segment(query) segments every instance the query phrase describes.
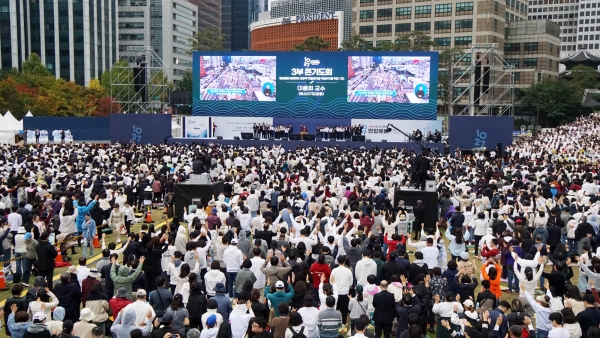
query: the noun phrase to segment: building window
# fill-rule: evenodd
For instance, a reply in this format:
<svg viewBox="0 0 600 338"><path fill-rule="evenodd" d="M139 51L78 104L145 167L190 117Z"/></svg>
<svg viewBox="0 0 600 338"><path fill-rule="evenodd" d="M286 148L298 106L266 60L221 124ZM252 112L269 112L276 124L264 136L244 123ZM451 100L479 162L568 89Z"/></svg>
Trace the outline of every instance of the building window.
<svg viewBox="0 0 600 338"><path fill-rule="evenodd" d="M383 36L391 36L392 34L392 26L391 24L387 24L385 25L377 25L377 35L378 37Z"/></svg>
<svg viewBox="0 0 600 338"><path fill-rule="evenodd" d="M504 52L508 54L518 54L520 51L520 43L505 43L504 48Z"/></svg>
<svg viewBox="0 0 600 338"><path fill-rule="evenodd" d="M449 33L451 32L452 22L451 20L448 20L444 21L435 21L434 24L434 33Z"/></svg>
<svg viewBox="0 0 600 338"><path fill-rule="evenodd" d="M144 34L119 34L119 40L132 41L139 41L144 40Z"/></svg>
<svg viewBox="0 0 600 338"><path fill-rule="evenodd" d="M440 38L434 38L434 41L436 44L435 48L440 47L450 47L451 45L451 38L449 37L444 37Z"/></svg>
<svg viewBox="0 0 600 338"><path fill-rule="evenodd" d="M364 10L360 11L360 22L372 22L374 19L374 10Z"/></svg>
<svg viewBox="0 0 600 338"><path fill-rule="evenodd" d="M513 72L515 82L516 81L520 81L520 72Z"/></svg>
<svg viewBox="0 0 600 338"><path fill-rule="evenodd" d="M396 19L410 19L411 17L411 13L412 7L398 7L400 8L396 8Z"/></svg>
<svg viewBox="0 0 600 338"><path fill-rule="evenodd" d="M144 27L144 22L129 22L131 23L123 22L119 22L119 23L118 27L121 29L143 29Z"/></svg>
<svg viewBox="0 0 600 338"><path fill-rule="evenodd" d="M465 36L461 37L455 37L454 41L454 45L457 46L465 46L469 45L472 41L472 37L470 36Z"/></svg>
<svg viewBox="0 0 600 338"><path fill-rule="evenodd" d="M391 41L389 40L381 40L377 41L376 45L377 47L381 47L383 44L387 43L391 43Z"/></svg>
<svg viewBox="0 0 600 338"><path fill-rule="evenodd" d="M145 0L131 0L130 5L131 6L147 6L147 1Z"/></svg>
<svg viewBox="0 0 600 338"><path fill-rule="evenodd" d="M360 26L359 29L359 35L362 37L372 37L373 35L373 26Z"/></svg>
<svg viewBox="0 0 600 338"><path fill-rule="evenodd" d="M184 24L195 27L195 21L184 17L181 15L176 14L174 12L173 16L173 19Z"/></svg>
<svg viewBox="0 0 600 338"><path fill-rule="evenodd" d="M524 44L524 49L525 53L529 53L529 54L537 52L538 48L538 42L527 42L525 43Z"/></svg>
<svg viewBox="0 0 600 338"><path fill-rule="evenodd" d="M123 12L119 11L118 16L118 17L127 18L131 18L135 17L142 18L144 17L144 12Z"/></svg>
<svg viewBox="0 0 600 338"><path fill-rule="evenodd" d="M452 13L452 4L437 4L439 5L435 5L435 15L436 17L443 16L450 16Z"/></svg>
<svg viewBox="0 0 600 338"><path fill-rule="evenodd" d="M173 42L185 45L186 46L191 46L192 44L188 39L182 38L178 36L173 36Z"/></svg>
<svg viewBox="0 0 600 338"><path fill-rule="evenodd" d="M429 22L417 22L416 21L414 30L416 31L420 31L425 33L429 33L431 29L431 23Z"/></svg>
<svg viewBox="0 0 600 338"><path fill-rule="evenodd" d="M392 4L393 0L377 0L377 4L379 5L383 5Z"/></svg>
<svg viewBox="0 0 600 338"><path fill-rule="evenodd" d="M456 14L458 15L473 14L473 2L463 2L461 3L457 3L456 6Z"/></svg>
<svg viewBox="0 0 600 338"><path fill-rule="evenodd" d="M173 8L174 8L184 13L194 17L196 16L196 12L183 6L176 3L173 3Z"/></svg>
<svg viewBox="0 0 600 338"><path fill-rule="evenodd" d="M392 8L387 8L389 9L378 9L377 12L377 20L380 21L388 20L392 20Z"/></svg>
<svg viewBox="0 0 600 338"><path fill-rule="evenodd" d="M499 4L496 0L494 8L495 12L498 12L499 8Z"/></svg>
<svg viewBox="0 0 600 338"><path fill-rule="evenodd" d="M513 58L511 59L506 59L507 64L513 66L514 68L518 68L519 66L520 60L517 58Z"/></svg>
<svg viewBox="0 0 600 338"><path fill-rule="evenodd" d="M416 6L415 9L416 18L429 17L430 17L431 11L431 5L428 5L424 6Z"/></svg>
<svg viewBox="0 0 600 338"><path fill-rule="evenodd" d="M472 19L464 19L462 20L456 20L455 23L455 31L457 32L461 32L472 31L473 21Z"/></svg>
<svg viewBox="0 0 600 338"><path fill-rule="evenodd" d="M409 33L411 30L411 23L405 23L401 24L396 24L395 27L395 31L396 35L400 35L405 33Z"/></svg>
<svg viewBox="0 0 600 338"><path fill-rule="evenodd" d="M372 6L374 5L374 1L372 0L360 0L360 6L363 7L368 6Z"/></svg>
<svg viewBox="0 0 600 338"><path fill-rule="evenodd" d="M523 61L523 67L526 68L533 68L537 67L537 58L524 58Z"/></svg>
<svg viewBox="0 0 600 338"><path fill-rule="evenodd" d="M187 55L188 53L188 49L181 48L177 47L173 47L173 52L174 54Z"/></svg>
<svg viewBox="0 0 600 338"><path fill-rule="evenodd" d="M177 25L173 25L173 30L180 33L190 36L194 36L195 34L196 33L192 30L187 29Z"/></svg>

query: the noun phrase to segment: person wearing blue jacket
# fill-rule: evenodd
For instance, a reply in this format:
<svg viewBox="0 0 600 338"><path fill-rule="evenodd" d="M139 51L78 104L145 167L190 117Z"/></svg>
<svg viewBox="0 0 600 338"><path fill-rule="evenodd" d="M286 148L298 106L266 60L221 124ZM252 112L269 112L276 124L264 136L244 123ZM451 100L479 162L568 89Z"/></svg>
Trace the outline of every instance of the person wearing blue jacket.
<svg viewBox="0 0 600 338"><path fill-rule="evenodd" d="M8 317L7 324L8 329L12 338L22 338L25 333L32 323L28 321L29 317L26 311L21 311L17 312L17 305L13 304L11 307L11 313Z"/></svg>
<svg viewBox="0 0 600 338"><path fill-rule="evenodd" d="M85 219L82 225L84 243L84 247L82 257L86 258L88 257L86 254L87 248L89 248L89 257L94 257L94 252L93 239L97 232L96 227L96 222L92 219L89 213L85 215Z"/></svg>
<svg viewBox="0 0 600 338"><path fill-rule="evenodd" d="M82 196L79 201L75 200L73 202L73 207L78 209L78 214L76 220L76 228L79 233L83 233L83 224L85 220L85 215L89 215L90 211L96 204L98 199L98 195L96 195L93 201L87 205L85 205L85 200Z"/></svg>

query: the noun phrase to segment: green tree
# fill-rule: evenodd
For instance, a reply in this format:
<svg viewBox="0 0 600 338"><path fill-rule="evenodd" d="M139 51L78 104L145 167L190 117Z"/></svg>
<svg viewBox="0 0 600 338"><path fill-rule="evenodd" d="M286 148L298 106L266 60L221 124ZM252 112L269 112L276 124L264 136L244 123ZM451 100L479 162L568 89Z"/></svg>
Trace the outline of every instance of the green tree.
<svg viewBox="0 0 600 338"><path fill-rule="evenodd" d="M108 95L110 95L119 101L133 101L137 95L134 88L133 71L129 66L128 62L124 60L116 62L110 70L104 72L101 77L101 85L105 88Z"/></svg>
<svg viewBox="0 0 600 338"><path fill-rule="evenodd" d="M47 77L52 76L48 70L42 63L40 57L37 53L32 53L27 60L22 63L22 71L24 74L28 74L41 77Z"/></svg>
<svg viewBox="0 0 600 338"><path fill-rule="evenodd" d="M396 46L395 51L430 51L431 47L435 46L435 42L431 38L430 36L420 31L411 31L411 32L403 34L396 38L395 44Z"/></svg>
<svg viewBox="0 0 600 338"><path fill-rule="evenodd" d="M372 45L364 39L359 36L361 35L354 35L349 39L347 40L342 42L340 50L343 51L367 51L372 49Z"/></svg>
<svg viewBox="0 0 600 338"><path fill-rule="evenodd" d="M570 83L578 88L582 95L585 89L593 89L598 88L599 82L599 74L594 68L582 65L577 65L571 69L570 81L568 82Z"/></svg>
<svg viewBox="0 0 600 338"><path fill-rule="evenodd" d="M148 100L160 100L167 103L169 93L173 91L173 83L168 79L168 75L163 73L161 69L151 74L150 79L148 79L147 92Z"/></svg>
<svg viewBox="0 0 600 338"><path fill-rule="evenodd" d="M192 92L193 82L192 71L187 69L184 75L180 81L178 82L175 90L177 91Z"/></svg>
<svg viewBox="0 0 600 338"><path fill-rule="evenodd" d="M439 62L438 91L438 97L442 102L446 115L448 115L450 111L450 106L452 102L452 78L456 79L458 76L459 69L454 69L454 76L451 77L452 66L462 57L465 55L464 51L459 47L454 47L452 48L443 50L439 55L438 62Z"/></svg>
<svg viewBox="0 0 600 338"><path fill-rule="evenodd" d="M189 41L192 45L191 51L225 51L225 35L219 31L215 29L205 29L196 33L194 37L190 38Z"/></svg>
<svg viewBox="0 0 600 338"><path fill-rule="evenodd" d="M561 122L573 120L587 111L581 107L581 96L575 87L565 80L557 80L546 79L542 81L532 85L528 88L517 92L517 99L522 105L539 114L540 120L557 124Z"/></svg>
<svg viewBox="0 0 600 338"><path fill-rule="evenodd" d="M304 42L298 45L294 45L292 51L322 51L328 49L331 44L330 42L326 41L318 35L307 37Z"/></svg>

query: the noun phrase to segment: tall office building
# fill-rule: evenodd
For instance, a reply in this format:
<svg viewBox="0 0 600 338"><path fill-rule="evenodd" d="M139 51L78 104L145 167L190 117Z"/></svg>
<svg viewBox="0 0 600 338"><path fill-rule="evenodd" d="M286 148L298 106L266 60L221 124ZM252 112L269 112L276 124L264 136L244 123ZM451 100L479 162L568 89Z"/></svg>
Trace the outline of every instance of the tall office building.
<svg viewBox="0 0 600 338"><path fill-rule="evenodd" d="M212 29L216 30L220 32L222 28L221 22L222 20L222 5L221 0L191 0L189 1L197 5L200 10L198 12L198 31L201 31L205 29Z"/></svg>
<svg viewBox="0 0 600 338"><path fill-rule="evenodd" d="M527 3L519 0L446 0L442 1L422 0L356 0L354 10L356 19L353 23L354 32L373 44L378 45L385 41L394 42L397 36L413 31L420 31L430 36L436 44L433 49L439 51L457 46L462 48L468 53L463 60L468 65L471 61L469 44L498 43L497 51L515 68L514 77L516 87L526 87L540 76L554 78L558 78L558 67L560 44L558 24L545 20L537 20L527 21Z"/></svg>
<svg viewBox="0 0 600 338"><path fill-rule="evenodd" d="M236 51L247 50L250 48L250 30L249 25L254 21L258 19L258 14L264 12L268 5L267 0L222 0L222 12L221 16L222 26L222 32L225 36L225 41L226 48Z"/></svg>
<svg viewBox="0 0 600 338"><path fill-rule="evenodd" d="M0 0L0 67L5 70L13 68L21 69L22 62L28 58L31 53L39 54L42 62L51 73L57 77L83 85L88 85L91 79L100 77L103 71L109 69L117 58L117 15L116 0L32 0L28 1Z"/></svg>
<svg viewBox="0 0 600 338"><path fill-rule="evenodd" d="M191 46L189 39L196 34L198 25L198 6L185 0L118 0L119 32L119 51L125 51L130 46L151 46L169 69L168 74L169 78L175 83L181 79L187 70L192 68L192 58L189 53Z"/></svg>

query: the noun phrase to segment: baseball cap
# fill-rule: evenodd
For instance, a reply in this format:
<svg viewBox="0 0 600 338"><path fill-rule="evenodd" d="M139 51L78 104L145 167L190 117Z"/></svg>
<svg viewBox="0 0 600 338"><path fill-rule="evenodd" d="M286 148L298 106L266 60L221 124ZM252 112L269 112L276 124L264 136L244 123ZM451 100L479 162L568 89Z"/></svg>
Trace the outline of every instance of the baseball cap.
<svg viewBox="0 0 600 338"><path fill-rule="evenodd" d="M237 244L238 242L239 241L235 238L234 237L231 241L231 244Z"/></svg>
<svg viewBox="0 0 600 338"><path fill-rule="evenodd" d="M276 288L282 288L284 287L284 283L281 281L277 281L275 284Z"/></svg>
<svg viewBox="0 0 600 338"><path fill-rule="evenodd" d="M46 319L46 314L44 312L38 311L40 312L36 312L33 316L33 319L34 323L36 321L40 322Z"/></svg>
<svg viewBox="0 0 600 338"><path fill-rule="evenodd" d="M462 252L460 255L460 258L463 260L468 260L469 258L469 253L465 251L466 252Z"/></svg>
<svg viewBox="0 0 600 338"><path fill-rule="evenodd" d="M29 233L25 233L24 238L24 240L28 240L32 238L32 237L31 233L27 232Z"/></svg>
<svg viewBox="0 0 600 338"><path fill-rule="evenodd" d="M468 299L464 301L463 304L466 307L473 307L474 305L473 301L470 299Z"/></svg>
<svg viewBox="0 0 600 338"><path fill-rule="evenodd" d="M147 294L145 290L143 289L139 289L136 294L137 297L145 297Z"/></svg>
<svg viewBox="0 0 600 338"><path fill-rule="evenodd" d="M78 272L77 268L74 266L69 266L67 270L68 273L77 274Z"/></svg>
<svg viewBox="0 0 600 338"><path fill-rule="evenodd" d="M207 326L214 327L212 326L216 325L217 318L215 314L213 314L209 316L206 321L207 325Z"/></svg>
<svg viewBox="0 0 600 338"><path fill-rule="evenodd" d="M168 323L172 322L174 318L173 319L173 314L169 312L167 312L160 318L160 322L163 323Z"/></svg>

